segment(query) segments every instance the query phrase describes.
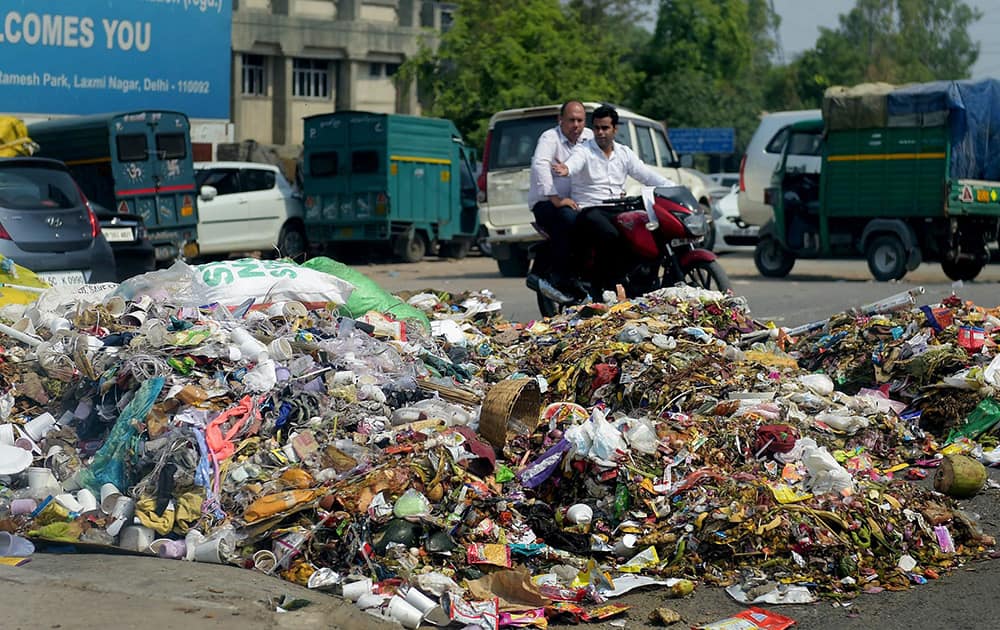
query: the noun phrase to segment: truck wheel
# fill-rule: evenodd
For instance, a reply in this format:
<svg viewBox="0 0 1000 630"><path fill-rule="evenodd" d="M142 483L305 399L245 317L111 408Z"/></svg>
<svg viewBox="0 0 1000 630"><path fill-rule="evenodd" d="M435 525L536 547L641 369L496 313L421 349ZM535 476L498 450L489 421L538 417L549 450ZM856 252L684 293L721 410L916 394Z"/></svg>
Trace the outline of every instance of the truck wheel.
<svg viewBox="0 0 1000 630"><path fill-rule="evenodd" d="M301 225L290 223L283 226L278 239L276 257L289 258L301 263L305 259L307 250L307 243L305 234Z"/></svg>
<svg viewBox="0 0 1000 630"><path fill-rule="evenodd" d="M528 273L530 262L527 252L517 247L512 247L510 251L510 257L505 259L497 259L498 269L503 277L525 277Z"/></svg>
<svg viewBox="0 0 1000 630"><path fill-rule="evenodd" d="M762 276L772 278L783 278L788 275L795 263L796 259L794 254L783 247L772 237L761 237L754 251L754 259L755 265Z"/></svg>
<svg viewBox="0 0 1000 630"><path fill-rule="evenodd" d="M952 261L942 260L941 265L943 271L948 278L954 281L970 281L977 277L984 267L984 263L974 260L968 260Z"/></svg>
<svg viewBox="0 0 1000 630"><path fill-rule="evenodd" d="M903 244L899 237L893 234L882 234L872 239L866 249L866 257L869 269L875 279L881 281L899 280L906 275L907 254Z"/></svg>
<svg viewBox="0 0 1000 630"><path fill-rule="evenodd" d="M427 243L422 233L415 231L408 231L398 237L401 241L397 245L396 250L404 262L413 263L420 262L424 257L427 251Z"/></svg>
<svg viewBox="0 0 1000 630"><path fill-rule="evenodd" d="M472 245L470 240L463 239L451 241L439 244L439 256L444 258L461 259L465 258L469 254Z"/></svg>
<svg viewBox="0 0 1000 630"><path fill-rule="evenodd" d="M732 289L731 284L726 273L718 261L698 261L692 266L684 271L684 283L690 286L713 290L724 293Z"/></svg>

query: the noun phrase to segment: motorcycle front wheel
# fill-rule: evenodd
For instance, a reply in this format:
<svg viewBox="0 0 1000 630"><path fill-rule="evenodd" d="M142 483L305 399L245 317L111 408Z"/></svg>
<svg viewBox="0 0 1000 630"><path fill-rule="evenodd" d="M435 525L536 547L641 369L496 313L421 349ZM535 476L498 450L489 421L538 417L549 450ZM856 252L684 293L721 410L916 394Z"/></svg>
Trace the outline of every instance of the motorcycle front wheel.
<svg viewBox="0 0 1000 630"><path fill-rule="evenodd" d="M732 285L725 271L717 261L697 261L684 270L684 276L683 280L686 285L712 290L719 291L724 293L732 289Z"/></svg>

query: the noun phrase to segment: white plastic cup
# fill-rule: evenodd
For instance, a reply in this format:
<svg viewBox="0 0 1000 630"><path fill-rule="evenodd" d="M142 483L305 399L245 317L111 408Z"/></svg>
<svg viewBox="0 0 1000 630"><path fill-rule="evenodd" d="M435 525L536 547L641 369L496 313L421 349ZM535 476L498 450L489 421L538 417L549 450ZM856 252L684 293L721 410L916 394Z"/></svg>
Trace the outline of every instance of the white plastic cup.
<svg viewBox="0 0 1000 630"><path fill-rule="evenodd" d="M139 310L137 311L147 312L153 303L152 298L148 295L142 295L135 301L131 305L130 310L134 311Z"/></svg>
<svg viewBox="0 0 1000 630"><path fill-rule="evenodd" d="M571 523L579 525L591 523L593 516L593 509L588 505L580 503L571 506L567 509L566 516Z"/></svg>
<svg viewBox="0 0 1000 630"><path fill-rule="evenodd" d="M260 550L253 554L252 559L254 568L264 573L269 573L274 570L274 569L277 564L277 560L273 552L269 550Z"/></svg>
<svg viewBox="0 0 1000 630"><path fill-rule="evenodd" d="M45 412L25 424L22 428L27 434L31 438L36 441L40 440L50 431L56 426L56 419L52 414Z"/></svg>
<svg viewBox="0 0 1000 630"><path fill-rule="evenodd" d="M361 596L355 603L358 608L363 610L375 608L381 605L385 598L381 595L373 593L369 593Z"/></svg>
<svg viewBox="0 0 1000 630"><path fill-rule="evenodd" d="M271 317L283 317L290 318L303 317L307 315L308 311L302 303L297 301L289 301L287 302L280 302L272 304L267 310L267 314Z"/></svg>
<svg viewBox="0 0 1000 630"><path fill-rule="evenodd" d="M134 515L135 502L131 497L120 495L116 499L115 503L110 515L111 522L106 529L107 533L113 536L117 536L127 524L131 522Z"/></svg>
<svg viewBox="0 0 1000 630"><path fill-rule="evenodd" d="M87 513L96 511L98 507L97 499L93 493L87 488L82 488L77 491L76 498L81 507L80 513Z"/></svg>
<svg viewBox="0 0 1000 630"><path fill-rule="evenodd" d="M352 582L346 583L342 585L342 591L343 597L353 602L357 602L361 597L372 593L373 586L373 582L369 577Z"/></svg>
<svg viewBox="0 0 1000 630"><path fill-rule="evenodd" d="M122 324L124 325L141 328L147 318L147 312L140 310L136 310L125 314L119 318Z"/></svg>
<svg viewBox="0 0 1000 630"><path fill-rule="evenodd" d="M124 314L127 308L126 301L120 296L111 296L104 304L104 306L110 316L117 318Z"/></svg>
<svg viewBox="0 0 1000 630"><path fill-rule="evenodd" d="M629 559L635 555L637 551L638 541L638 537L633 534L626 534L614 545L614 553L616 557Z"/></svg>
<svg viewBox="0 0 1000 630"><path fill-rule="evenodd" d="M107 514L111 514L117 500L117 499L121 494L117 487L111 483L104 483L100 489L100 506L103 513Z"/></svg>
<svg viewBox="0 0 1000 630"><path fill-rule="evenodd" d="M435 601L416 588L409 588L406 592L405 597L405 601L419 610L423 616L425 615L440 604Z"/></svg>
<svg viewBox="0 0 1000 630"><path fill-rule="evenodd" d="M219 564L225 563L228 556L232 553L234 546L234 542L231 536L224 535L213 538L207 539L195 547L194 554L194 560L198 562L205 562Z"/></svg>
<svg viewBox="0 0 1000 630"><path fill-rule="evenodd" d="M151 346L156 347L162 347L166 342L168 331L165 323L158 319L147 319L140 325L139 332L144 335Z"/></svg>
<svg viewBox="0 0 1000 630"><path fill-rule="evenodd" d="M281 361L286 361L292 358L293 354L293 350L289 341L284 338L276 338L268 346L268 353L271 359Z"/></svg>
<svg viewBox="0 0 1000 630"><path fill-rule="evenodd" d="M12 446L15 445L15 440L14 425L9 423L0 425L0 444L4 444Z"/></svg>
<svg viewBox="0 0 1000 630"><path fill-rule="evenodd" d="M5 531L0 531L0 557L26 557L31 555L35 549L33 543L27 539L10 533Z"/></svg>
<svg viewBox="0 0 1000 630"><path fill-rule="evenodd" d="M267 352L267 347L255 338L246 330L242 328L235 328L230 334L231 340L238 346L243 358L253 361L258 359L259 355Z"/></svg>
<svg viewBox="0 0 1000 630"><path fill-rule="evenodd" d="M409 603L403 598L398 595L394 595L390 600L387 610L389 615L404 627L412 630L418 628L423 618L423 614L420 610Z"/></svg>
<svg viewBox="0 0 1000 630"><path fill-rule="evenodd" d="M122 548L140 552L144 552L148 551L155 538L154 530L148 527L140 525L130 525L122 528L120 532L119 542L118 546Z"/></svg>
<svg viewBox="0 0 1000 630"><path fill-rule="evenodd" d="M71 494L67 493L63 493L54 496L54 500L59 504L71 512L78 513L78 514L83 512L83 505Z"/></svg>
<svg viewBox="0 0 1000 630"><path fill-rule="evenodd" d="M29 467L27 472L28 486L32 496L37 499L41 499L51 494L54 489L58 491L58 482L50 469L41 467Z"/></svg>

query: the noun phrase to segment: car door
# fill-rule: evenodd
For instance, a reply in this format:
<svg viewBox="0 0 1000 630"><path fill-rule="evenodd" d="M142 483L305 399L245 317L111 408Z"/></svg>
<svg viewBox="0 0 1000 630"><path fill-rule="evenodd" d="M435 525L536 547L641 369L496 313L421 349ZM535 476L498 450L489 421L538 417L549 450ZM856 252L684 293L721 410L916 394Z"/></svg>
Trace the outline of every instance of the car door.
<svg viewBox="0 0 1000 630"><path fill-rule="evenodd" d="M247 230L245 234L245 248L249 250L269 250L277 243L285 212L284 198L276 183L276 173L270 169L250 167L240 169L240 184L246 204L247 218Z"/></svg>
<svg viewBox="0 0 1000 630"><path fill-rule="evenodd" d="M240 250L241 244L249 235L247 201L241 188L238 168L222 167L211 167L199 171L197 177L199 196L199 210L198 239L201 252L207 254L222 254ZM214 198L209 199L202 193L205 186L212 186L218 192Z"/></svg>

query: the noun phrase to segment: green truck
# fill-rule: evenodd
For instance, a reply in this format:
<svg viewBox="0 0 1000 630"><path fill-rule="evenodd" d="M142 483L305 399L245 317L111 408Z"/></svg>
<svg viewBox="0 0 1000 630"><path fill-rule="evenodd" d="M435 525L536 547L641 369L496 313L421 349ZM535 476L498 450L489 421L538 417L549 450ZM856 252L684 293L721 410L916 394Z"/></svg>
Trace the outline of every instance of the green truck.
<svg viewBox="0 0 1000 630"><path fill-rule="evenodd" d="M773 220L762 227L754 263L763 276L782 277L790 272L797 258L865 258L876 280L900 279L924 261L938 261L949 279L973 280L990 260L990 247L995 245L1000 227L1000 81L935 82L901 88L879 85L829 90L824 99L823 118L794 123L764 200L775 208Z"/></svg>
<svg viewBox="0 0 1000 630"><path fill-rule="evenodd" d="M37 155L57 159L65 163L88 199L111 211L142 216L150 240L155 248L157 265L167 265L180 256L197 257L197 198L188 117L177 111L145 111L103 114L57 119L31 124L28 128L29 135L41 147Z"/></svg>
<svg viewBox="0 0 1000 630"><path fill-rule="evenodd" d="M475 153L464 144L456 127L448 120L401 115L351 111L343 111L305 117L302 182L305 199L305 224L310 243L335 252L348 244L385 245L406 262L417 262L435 248L441 256L461 258L469 252L479 228L477 194L472 168Z"/></svg>

